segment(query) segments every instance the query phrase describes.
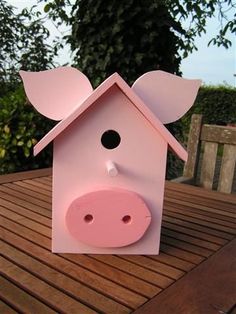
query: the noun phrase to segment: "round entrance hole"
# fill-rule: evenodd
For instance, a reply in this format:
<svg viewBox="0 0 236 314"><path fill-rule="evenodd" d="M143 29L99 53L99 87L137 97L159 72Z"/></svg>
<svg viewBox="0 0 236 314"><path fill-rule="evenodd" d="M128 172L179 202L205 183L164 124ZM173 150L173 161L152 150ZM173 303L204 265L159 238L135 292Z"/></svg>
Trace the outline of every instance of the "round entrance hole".
<svg viewBox="0 0 236 314"><path fill-rule="evenodd" d="M113 149L119 146L121 139L119 133L113 130L108 130L103 133L101 138L101 142L104 147L108 149Z"/></svg>

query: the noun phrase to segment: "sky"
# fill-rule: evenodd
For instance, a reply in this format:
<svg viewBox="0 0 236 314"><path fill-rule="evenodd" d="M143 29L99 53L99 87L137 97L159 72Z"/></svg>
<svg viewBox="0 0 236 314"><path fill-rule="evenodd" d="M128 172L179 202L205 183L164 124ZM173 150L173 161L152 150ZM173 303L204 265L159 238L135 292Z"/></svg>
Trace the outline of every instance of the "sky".
<svg viewBox="0 0 236 314"><path fill-rule="evenodd" d="M232 34L227 37L232 41L232 45L228 50L222 47L218 47L211 45L209 48L207 45L209 41L216 33L219 26L219 22L217 18L213 18L207 22L207 32L200 37L196 38L195 42L199 51L195 51L182 61L181 70L184 78L197 78L202 80L204 84L209 85L227 84L236 87L236 78L234 74L236 75L236 37ZM21 9L25 7L30 7L38 2L36 0L7 0L7 2ZM70 55L68 47L67 47L61 52L57 61L61 64L63 64L70 61ZM52 36L59 35L57 29L50 23L46 26L50 29Z"/></svg>
<svg viewBox="0 0 236 314"><path fill-rule="evenodd" d="M182 62L181 70L186 77L192 78L197 77L202 79L204 83L208 84L221 84L226 83L236 87L236 77L233 75L236 74L236 36L231 34L227 37L232 41L232 45L228 50L223 47L218 47L211 45L208 48L208 43L212 37L216 34L219 27L219 22L217 18L213 18L207 22L207 32L200 37L196 38L195 43L198 48L198 51L194 52L185 59Z"/></svg>

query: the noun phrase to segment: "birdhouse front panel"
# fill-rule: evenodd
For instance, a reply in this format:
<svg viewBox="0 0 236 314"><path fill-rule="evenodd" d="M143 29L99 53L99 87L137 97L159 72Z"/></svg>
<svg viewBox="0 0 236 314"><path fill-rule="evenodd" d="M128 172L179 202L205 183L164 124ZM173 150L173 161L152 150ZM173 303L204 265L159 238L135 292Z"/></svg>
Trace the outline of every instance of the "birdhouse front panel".
<svg viewBox="0 0 236 314"><path fill-rule="evenodd" d="M102 253L129 254L157 254L159 250L159 245L164 187L167 143L152 125L120 89L116 84L97 100L79 117L64 130L54 141L53 184L53 240L52 247L54 252Z"/></svg>
<svg viewBox="0 0 236 314"><path fill-rule="evenodd" d="M168 146L185 162L188 154L178 141L174 138L163 124L176 121L191 107L197 94L201 81L184 79L162 71L150 71L138 78L131 88L116 72L94 90L86 76L77 69L69 67L58 67L60 68L38 72L20 72L28 99L40 113L53 120L62 120L33 147L35 156L52 141L54 141L53 172L53 208L52 231L52 248L54 252L72 253L157 254L159 250L167 150Z"/></svg>

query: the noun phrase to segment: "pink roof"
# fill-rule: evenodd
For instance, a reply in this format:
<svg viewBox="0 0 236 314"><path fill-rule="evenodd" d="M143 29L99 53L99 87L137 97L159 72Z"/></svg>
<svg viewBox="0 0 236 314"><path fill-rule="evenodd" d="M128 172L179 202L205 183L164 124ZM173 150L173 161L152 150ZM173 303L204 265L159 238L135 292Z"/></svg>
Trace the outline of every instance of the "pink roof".
<svg viewBox="0 0 236 314"><path fill-rule="evenodd" d="M116 84L120 89L128 98L133 104L143 115L150 123L163 137L169 145L172 150L183 160L186 161L187 159L187 152L181 145L173 136L153 113L144 103L140 98L129 86L120 76L118 73L114 73L99 86L88 97L83 103L78 106L65 118L61 121L49 132L35 145L34 150L34 155L36 155L52 141L62 132L78 117L88 108L111 87Z"/></svg>

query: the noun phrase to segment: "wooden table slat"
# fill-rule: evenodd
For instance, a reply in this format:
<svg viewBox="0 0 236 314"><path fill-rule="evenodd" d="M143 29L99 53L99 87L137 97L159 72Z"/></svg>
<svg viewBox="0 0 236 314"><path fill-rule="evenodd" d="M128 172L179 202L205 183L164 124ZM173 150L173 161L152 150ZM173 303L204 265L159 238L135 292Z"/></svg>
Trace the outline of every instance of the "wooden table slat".
<svg viewBox="0 0 236 314"><path fill-rule="evenodd" d="M41 177L33 179L37 182L39 182L47 185L51 187L52 183L52 178L50 177Z"/></svg>
<svg viewBox="0 0 236 314"><path fill-rule="evenodd" d="M222 231L229 234L229 237L230 235L234 236L235 234L235 230L236 229L225 226L217 224L216 224L213 222L206 221L206 220L193 217L186 215L184 214L186 213L175 212L177 211L172 210L172 208L168 207L169 208L165 210L165 215L168 216L178 218L182 220L195 223L199 225L205 226L212 229ZM232 237L229 238L233 239L232 238Z"/></svg>
<svg viewBox="0 0 236 314"><path fill-rule="evenodd" d="M37 192L38 191L29 190L26 188L21 186L21 185L13 183L7 183L2 186L7 187L8 187L13 190L18 191L22 193L22 195L28 195L32 197L36 198L43 201L44 202L51 204L52 196L52 195L45 196L47 195ZM21 183L23 182L21 181L20 181Z"/></svg>
<svg viewBox="0 0 236 314"><path fill-rule="evenodd" d="M20 224L23 225L32 230L34 230L38 232L43 235L48 236L46 237L51 238L51 228L49 228L34 221L30 219L20 215L5 208L0 206L0 215L1 215L12 220L12 221L16 221Z"/></svg>
<svg viewBox="0 0 236 314"><path fill-rule="evenodd" d="M200 212L195 212L190 210L192 209L188 209L187 211L183 209L185 207L171 205L171 206L168 207L168 210L171 211L178 213L183 213L183 211L184 211L184 215L186 216L195 218L209 222L219 225L228 227L234 229L236 228L236 224L232 218L230 222L217 218L204 215ZM236 215L235 218L236 220Z"/></svg>
<svg viewBox="0 0 236 314"><path fill-rule="evenodd" d="M187 272L194 268L195 266L194 264L190 262L179 258L171 255L165 254L162 250L160 255L148 255L148 258L150 258L160 262L164 264L164 265L168 265L182 271Z"/></svg>
<svg viewBox="0 0 236 314"><path fill-rule="evenodd" d="M19 311L26 313L39 313L52 314L57 312L45 304L38 300L34 297L18 287L14 284L5 278L1 276L0 277L0 297L8 302L12 307L16 309L16 311L15 311L7 305L2 302L0 302L0 313L4 314L11 313L16 313Z"/></svg>
<svg viewBox="0 0 236 314"><path fill-rule="evenodd" d="M50 228L51 226L51 219L42 215L41 214L30 210L23 207L10 202L2 199L0 207L4 207L6 209L16 213L16 214L20 213L20 215L26 217L43 225Z"/></svg>
<svg viewBox="0 0 236 314"><path fill-rule="evenodd" d="M236 239L235 239L211 257L204 263L201 264L177 282L177 283L166 290L157 297L155 297L149 302L138 309L134 314L157 314L157 308L159 313L173 313L177 314L190 313L196 314L201 313L215 314L216 313L229 313L229 311L235 304L236 298L236 263L235 259L236 253Z"/></svg>
<svg viewBox="0 0 236 314"><path fill-rule="evenodd" d="M51 192L52 190L52 186L41 182L37 181L37 179L33 180L24 180L24 182L25 182L41 189L44 190Z"/></svg>
<svg viewBox="0 0 236 314"><path fill-rule="evenodd" d="M168 244L173 246L195 254L202 257L207 257L211 255L212 253L212 251L199 246L194 245L187 242L182 241L178 239L162 234L161 237L161 242Z"/></svg>
<svg viewBox="0 0 236 314"><path fill-rule="evenodd" d="M203 214L204 215L217 218L228 221L232 221L232 218L235 218L235 212L231 212L220 209L218 209L201 205L200 204L190 203L189 201L182 199L177 199L173 197L166 196L170 194L166 193L165 201L165 205L167 205L169 204L173 206L178 207L178 205L182 205L188 208L188 210L190 210L194 212L198 212Z"/></svg>
<svg viewBox="0 0 236 314"><path fill-rule="evenodd" d="M34 191L39 193L39 194L47 196L52 197L52 191L49 191L38 187L29 183L28 183L24 180L22 181L20 181L14 182L14 184L25 188L26 189L30 191Z"/></svg>
<svg viewBox="0 0 236 314"><path fill-rule="evenodd" d="M0 297L0 313L7 314L16 314L20 312L16 312L13 308L3 301L2 301Z"/></svg>
<svg viewBox="0 0 236 314"><path fill-rule="evenodd" d="M4 193L11 195L9 196L14 196L18 198L20 200L26 201L30 203L31 204L39 206L49 210L51 210L51 204L47 202L40 200L25 194L20 193L22 192L17 191L5 186L1 185L0 187L0 191Z"/></svg>
<svg viewBox="0 0 236 314"><path fill-rule="evenodd" d="M194 232L195 231L199 232L203 235L209 235L215 237L217 237L217 239L222 239L227 242L227 240L229 240L233 238L233 235L230 234L225 232L214 229L209 228L209 227L194 223L190 219L186 220L185 220L164 214L163 217L163 222L171 223L171 224L176 226L185 228L185 227Z"/></svg>
<svg viewBox="0 0 236 314"><path fill-rule="evenodd" d="M210 190L199 187L194 186L185 184L179 184L174 182L168 181L165 182L166 190L170 190L174 192L178 191L183 193L183 197L187 194L191 195L200 196L199 200L200 199L205 198L209 200L210 201L214 200L222 202L236 205L236 200L235 195L231 194L222 193L217 191Z"/></svg>
<svg viewBox="0 0 236 314"><path fill-rule="evenodd" d="M14 173L3 175L0 176L0 184L8 182L20 181L19 180L35 178L49 176L52 174L52 169L50 168L46 168L44 169L34 170L30 171L26 171L22 172Z"/></svg>
<svg viewBox="0 0 236 314"><path fill-rule="evenodd" d="M162 263L152 259L147 256L141 256L125 255L119 256L124 259L140 266L160 273L171 278L171 279L175 279L175 280L181 277L186 273L176 268Z"/></svg>
<svg viewBox="0 0 236 314"><path fill-rule="evenodd" d="M196 240L199 239L206 241L203 243L211 243L221 245L219 246L226 244L228 241L219 237L211 235L207 233L202 232L188 228L184 226L183 225L181 220L181 225L175 224L171 222L166 221L164 216L163 219L162 225L164 228L168 228L169 230L176 231L181 234L184 234L188 236L190 235L196 239ZM220 247L216 247L216 251L218 248Z"/></svg>
<svg viewBox="0 0 236 314"><path fill-rule="evenodd" d="M32 204L26 201L10 195L0 191L0 198L4 200L8 201L14 204L19 205L23 207L33 211L42 215L46 217L50 217L52 216L52 212L50 210L46 209L34 204Z"/></svg>
<svg viewBox="0 0 236 314"><path fill-rule="evenodd" d="M50 238L44 236L38 233L34 230L28 229L28 228L13 221L0 215L0 226L3 228L20 236L21 238L26 239L36 244L40 247L46 248L50 248L51 244L51 242ZM4 233L3 230L1 236L4 237Z"/></svg>
<svg viewBox="0 0 236 314"><path fill-rule="evenodd" d="M180 232L176 232L176 231L170 229L163 225L162 232L161 234L165 236L171 237L177 240L185 241L185 242L196 245L197 246L203 248L205 248L212 251L217 251L221 246L214 243L202 240L203 239L196 238L192 236L184 234Z"/></svg>
<svg viewBox="0 0 236 314"><path fill-rule="evenodd" d="M192 263L196 265L200 263L204 260L204 257L198 255L180 248L175 247L169 244L164 242L163 239L161 240L160 251L172 256L176 257L185 261L191 262Z"/></svg>
<svg viewBox="0 0 236 314"><path fill-rule="evenodd" d="M109 255L105 256L101 255L93 255L93 258L107 264L112 266L123 271L136 276L149 282L152 282L162 288L165 288L174 282L174 280L159 273L154 272L147 269L138 265L131 263L128 261L121 259L117 256Z"/></svg>
<svg viewBox="0 0 236 314"><path fill-rule="evenodd" d="M2 257L0 257L1 270L0 271L4 276L8 278L24 290L28 291L37 298L41 301L52 307L57 311L62 311L72 313L78 313L78 311L88 314L95 314L96 312L79 302L65 294L59 290L51 286L42 280L36 277L27 271L17 266L17 265Z"/></svg>

